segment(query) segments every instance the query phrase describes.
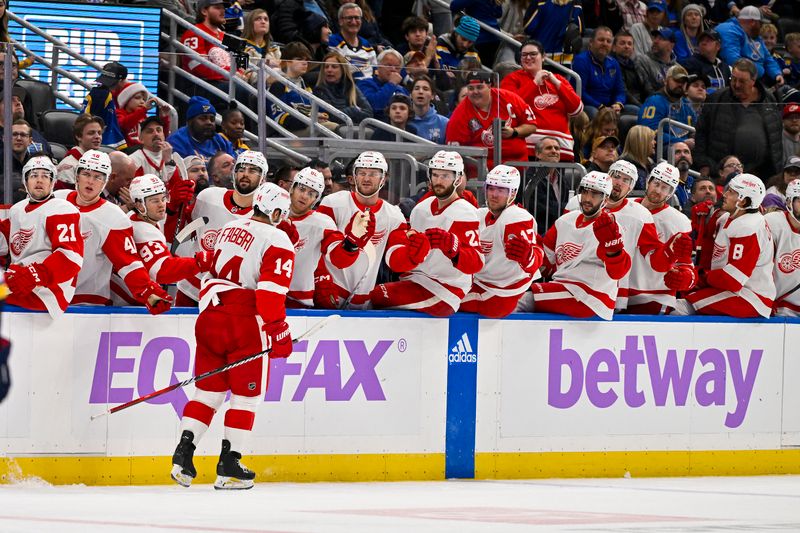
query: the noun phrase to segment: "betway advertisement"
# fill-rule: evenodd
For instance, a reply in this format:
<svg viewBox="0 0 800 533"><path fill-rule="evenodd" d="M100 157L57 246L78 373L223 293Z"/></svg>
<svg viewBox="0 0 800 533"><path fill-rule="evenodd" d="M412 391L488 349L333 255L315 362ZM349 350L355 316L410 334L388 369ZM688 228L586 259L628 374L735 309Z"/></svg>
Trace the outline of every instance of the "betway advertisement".
<svg viewBox="0 0 800 533"><path fill-rule="evenodd" d="M0 448L10 453L106 453L110 455L169 455L175 445L180 414L194 392L193 386L178 389L112 415L90 422L90 416L191 377L194 364L194 315L121 315L67 314L54 321L43 315L12 313L3 318L16 341L11 361L14 386L7 401L0 406ZM250 453L440 453L444 451L447 333L440 320L421 318L342 318L310 339L296 343L294 353L287 359L269 360L269 379L256 418ZM218 454L226 402L204 438L199 453ZM321 318L293 316L288 319L293 335L297 337Z"/></svg>
<svg viewBox="0 0 800 533"><path fill-rule="evenodd" d="M481 321L478 371L477 436L476 448L482 451L580 451L612 449L730 449L780 445L784 324L750 323L631 322ZM497 390L497 394L480 394L491 382Z"/></svg>

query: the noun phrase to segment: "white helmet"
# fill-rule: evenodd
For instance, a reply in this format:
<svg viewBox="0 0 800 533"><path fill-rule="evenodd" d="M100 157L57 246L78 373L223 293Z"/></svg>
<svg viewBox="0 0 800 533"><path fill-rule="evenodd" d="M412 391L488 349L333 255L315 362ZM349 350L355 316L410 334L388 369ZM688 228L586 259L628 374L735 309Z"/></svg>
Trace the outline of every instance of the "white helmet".
<svg viewBox="0 0 800 533"><path fill-rule="evenodd" d="M384 156L380 152L374 151L364 151L356 159L353 165L353 169L354 173L357 168L363 168L380 169L385 175L388 170L388 165Z"/></svg>
<svg viewBox="0 0 800 533"><path fill-rule="evenodd" d="M290 208L290 198L289 194L286 190L271 182L266 182L259 185L254 194L253 205L259 209L259 211L271 219L272 214L277 208L281 213L281 220L283 220L288 216Z"/></svg>
<svg viewBox="0 0 800 533"><path fill-rule="evenodd" d="M582 177L578 187L579 191L583 188L595 191L600 192L606 196L610 196L612 189L612 185L608 175L598 171L591 171Z"/></svg>
<svg viewBox="0 0 800 533"><path fill-rule="evenodd" d="M504 188L509 190L508 199L508 204L513 203L520 185L520 174L517 168L501 164L496 166L486 175L485 186L492 186Z"/></svg>
<svg viewBox="0 0 800 533"><path fill-rule="evenodd" d="M29 159L25 164L22 171L23 179L23 186L27 194L29 194L27 183L27 177L30 172L37 169L42 169L48 171L50 174L50 178L51 186L54 181L57 172L56 167L52 160L49 156L36 156Z"/></svg>
<svg viewBox="0 0 800 533"><path fill-rule="evenodd" d="M789 205L791 210L791 204L795 198L800 198L800 179L795 179L790 182L787 186L785 195L786 197L787 205Z"/></svg>
<svg viewBox="0 0 800 533"><path fill-rule="evenodd" d="M97 150L87 150L80 158L76 167L76 177L82 168L83 169L99 172L104 175L105 182L106 180L107 182L112 170L110 158L107 153Z"/></svg>
<svg viewBox="0 0 800 533"><path fill-rule="evenodd" d="M743 173L732 178L727 185L730 189L738 193L740 199L747 198L751 199L749 208L759 208L766 194L764 185L760 178L754 175Z"/></svg>
<svg viewBox="0 0 800 533"><path fill-rule="evenodd" d="M456 181L464 172L464 164L462 156L458 152L441 150L432 157L428 164L429 172L434 169L452 171L456 173Z"/></svg>
<svg viewBox="0 0 800 533"><path fill-rule="evenodd" d="M628 161L619 159L610 165L608 175L610 176L615 173L620 173L629 177L632 178L634 185L638 179L638 172L635 165Z"/></svg>
<svg viewBox="0 0 800 533"><path fill-rule="evenodd" d="M656 179L663 182L672 187L672 193L676 190L680 182L680 171L674 166L665 161L663 161L654 167L649 176L648 181Z"/></svg>
<svg viewBox="0 0 800 533"><path fill-rule="evenodd" d="M134 178L131 182L129 188L129 193L131 198L134 202L138 200L144 202L146 198L154 195L166 193L166 187L162 179L155 175L151 174L146 174Z"/></svg>
<svg viewBox="0 0 800 533"><path fill-rule="evenodd" d="M261 169L261 179L263 180L267 175L269 167L265 156L260 152L249 150L239 153L234 166L234 173L240 165L249 164Z"/></svg>
<svg viewBox="0 0 800 533"><path fill-rule="evenodd" d="M321 199L322 194L325 188L324 177L320 171L310 167L305 167L298 171L293 180L292 187L296 184L300 184L310 188L317 192L317 200Z"/></svg>

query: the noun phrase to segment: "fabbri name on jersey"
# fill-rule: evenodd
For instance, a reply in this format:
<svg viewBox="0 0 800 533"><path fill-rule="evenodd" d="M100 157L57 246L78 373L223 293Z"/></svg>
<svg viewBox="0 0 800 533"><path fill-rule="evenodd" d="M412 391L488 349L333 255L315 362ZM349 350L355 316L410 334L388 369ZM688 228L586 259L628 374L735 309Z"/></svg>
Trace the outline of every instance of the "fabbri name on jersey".
<svg viewBox="0 0 800 533"><path fill-rule="evenodd" d="M248 251L254 240L254 236L247 229L240 227L225 227L222 231L217 240L217 242L228 242L241 247L244 251Z"/></svg>

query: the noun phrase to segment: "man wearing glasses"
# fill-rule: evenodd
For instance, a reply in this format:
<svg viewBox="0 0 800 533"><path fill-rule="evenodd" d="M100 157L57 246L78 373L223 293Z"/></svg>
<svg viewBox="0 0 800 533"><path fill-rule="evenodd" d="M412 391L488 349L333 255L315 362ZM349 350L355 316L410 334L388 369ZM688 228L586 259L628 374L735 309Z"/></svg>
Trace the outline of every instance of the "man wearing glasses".
<svg viewBox="0 0 800 533"><path fill-rule="evenodd" d="M362 10L356 3L346 3L339 8L338 17L340 32L329 36L329 47L336 50L344 56L351 65L353 77L354 79L371 78L373 74L373 69L377 64L376 52L372 44L358 34L361 29L362 21Z"/></svg>
<svg viewBox="0 0 800 533"><path fill-rule="evenodd" d="M23 168L30 156L28 148L31 144L31 126L23 119L16 119L12 125L12 144L11 176L12 198L13 204L25 198L27 194L23 186L22 179ZM0 185L0 194L4 193L4 181ZM3 164L0 160L0 169Z"/></svg>

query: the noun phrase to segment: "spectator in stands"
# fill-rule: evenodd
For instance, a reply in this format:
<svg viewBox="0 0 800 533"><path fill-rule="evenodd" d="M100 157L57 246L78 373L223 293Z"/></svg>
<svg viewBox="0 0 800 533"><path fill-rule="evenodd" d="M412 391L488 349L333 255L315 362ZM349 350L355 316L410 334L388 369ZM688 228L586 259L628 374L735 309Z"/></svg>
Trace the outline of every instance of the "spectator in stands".
<svg viewBox="0 0 800 533"><path fill-rule="evenodd" d="M225 11L225 0L198 0L196 7L196 21L195 28L210 35L220 42L224 39ZM180 39L182 44L206 60L226 71L231 71L230 56L228 51L202 37L192 29L184 31ZM216 87L227 94L229 88L227 79L222 73L205 65L197 59L185 54L182 59L183 67L195 76ZM216 104L222 104L223 100L198 86L194 86L195 94L205 96Z"/></svg>
<svg viewBox="0 0 800 533"><path fill-rule="evenodd" d="M6 43L9 42L8 25L8 17L6 12L7 6L5 0L0 0L0 42Z"/></svg>
<svg viewBox="0 0 800 533"><path fill-rule="evenodd" d="M788 57L786 58L783 71L786 82L790 85L796 87L800 84L800 33L794 32L786 35L785 40L785 45Z"/></svg>
<svg viewBox="0 0 800 533"><path fill-rule="evenodd" d="M190 99L186 113L187 125L179 129L168 138L168 140L174 151L182 157L186 157L190 155L198 155L207 160L221 150L233 155L233 148L230 142L217 133L215 123L216 109L207 99L199 96L195 96Z"/></svg>
<svg viewBox="0 0 800 533"><path fill-rule="evenodd" d="M751 60L742 58L736 61L732 69L731 86L716 92L709 97L699 118L696 135L695 155L698 162L711 165L729 153L736 153L744 165L745 172L759 176L769 176L776 173L783 165L782 126L775 99L765 88L758 78L757 68Z"/></svg>
<svg viewBox="0 0 800 533"><path fill-rule="evenodd" d="M504 78L499 86L518 95L535 111L537 124L537 130L526 139L529 157L536 157L536 146L541 138L547 136L559 139L561 146L561 157L563 161L573 161L574 153L574 140L569 130L569 118L583 111L583 103L567 80L562 76L543 69L544 52L543 45L537 41L529 40L522 44L520 55L522 68Z"/></svg>
<svg viewBox="0 0 800 533"><path fill-rule="evenodd" d="M757 79L761 79L769 85L777 84L779 86L784 84L784 79L779 66L768 51L760 34L762 14L756 6L746 6L740 10L736 19L732 19L717 26L716 30L720 35L722 43L720 57L729 65L733 65L739 58L746 58L754 62L757 72Z"/></svg>
<svg viewBox="0 0 800 533"><path fill-rule="evenodd" d="M308 63L311 57L309 49L302 42L292 42L285 46L282 53L282 71L287 78L306 91L297 91L280 83L272 84L269 91L281 101L306 116L310 116L311 108L311 101L303 93L308 90L303 77L308 69ZM296 134L308 134L308 125L300 119L293 116L279 105L272 103L270 107L270 117L288 130ZM327 115L324 111L319 113L320 121L327 121Z"/></svg>
<svg viewBox="0 0 800 533"><path fill-rule="evenodd" d="M340 32L332 34L329 40L329 46L343 56L349 63L353 78L372 78L373 70L377 63L377 58L375 49L371 43L358 35L362 25L363 11L356 3L345 3L338 10L338 19Z"/></svg>
<svg viewBox="0 0 800 533"><path fill-rule="evenodd" d="M222 112L221 129L220 136L231 143L234 157L238 157L240 153L250 150L250 147L244 142L245 121L243 113L238 108L235 102L231 102L228 108Z"/></svg>
<svg viewBox="0 0 800 533"><path fill-rule="evenodd" d="M137 150L130 155L135 167L134 176L140 176L146 174L152 174L158 176L165 182L169 181L175 172L177 165L173 157L172 147L166 141L166 137L161 119L155 116L146 118L142 124L139 137L141 141L141 149ZM177 154L175 158L183 159Z"/></svg>
<svg viewBox="0 0 800 533"><path fill-rule="evenodd" d="M11 176L12 198L13 203L20 201L26 197L26 192L23 186L22 181L23 168L25 164L30 158L32 153L42 154L40 152L28 150L31 146L31 127L28 122L21 118L13 121L11 129L12 141ZM3 170L3 164L0 162L0 170Z"/></svg>
<svg viewBox="0 0 800 533"><path fill-rule="evenodd" d="M619 158L633 163L637 170L638 176L634 189L640 190L644 190L648 176L654 165L652 159L655 153L655 134L652 129L645 126L637 125L631 128L627 134L622 154Z"/></svg>
<svg viewBox="0 0 800 533"><path fill-rule="evenodd" d="M589 49L576 55L573 62L573 70L578 73L583 83L581 96L587 113L593 119L601 107L611 107L618 116L622 112L627 101L625 87L620 66L616 60L609 55L611 50L613 35L608 27L600 27L595 30L589 45Z"/></svg>
<svg viewBox="0 0 800 533"><path fill-rule="evenodd" d="M592 143L592 148L588 164L586 166L587 172L596 171L607 173L610 167L618 158L618 149L620 142L618 138L614 136L601 136L595 138Z"/></svg>
<svg viewBox="0 0 800 533"><path fill-rule="evenodd" d="M340 7L347 3L354 3L361 9L362 13L361 25L358 34L362 37L375 48L377 55L386 48L395 46L390 41L386 39L382 33L379 25L372 8L373 1L367 2L364 0L328 0L327 12L332 13L337 13ZM334 30L341 33L341 21L332 21L334 26Z"/></svg>
<svg viewBox="0 0 800 533"><path fill-rule="evenodd" d="M763 23L759 34L763 41L767 49L774 59L775 58L779 65L782 66L784 62L784 58L776 47L778 39L778 30L776 26L770 23Z"/></svg>
<svg viewBox="0 0 800 533"><path fill-rule="evenodd" d="M148 111L157 106L158 114L167 133L170 131L170 108L167 103L160 104L147 90L143 84L125 82L116 96L117 103L116 114L118 123L125 136L127 146L135 146L141 144L139 137L140 128L147 115Z"/></svg>
<svg viewBox="0 0 800 533"><path fill-rule="evenodd" d="M693 2L702 6L705 11L705 17L715 25L728 19L733 15L732 9L738 9L733 1L703 0L693 0Z"/></svg>
<svg viewBox="0 0 800 533"><path fill-rule="evenodd" d="M699 51L699 37L703 30L703 23L704 9L698 4L691 3L685 6L681 12L681 17L680 28L676 33L676 41L674 51L677 61L680 62L690 57Z"/></svg>
<svg viewBox="0 0 800 533"><path fill-rule="evenodd" d="M569 198L569 194L575 185L573 181L576 174L569 170L545 167L530 168L526 173L519 199L533 216L536 220L538 232L543 234L563 212ZM561 160L561 140L555 137L543 136L538 142L536 148L536 157L539 162L555 164Z"/></svg>
<svg viewBox="0 0 800 533"><path fill-rule="evenodd" d="M585 28L596 28L602 26L608 27L615 33L623 28L624 22L622 15L619 8L619 3L623 0L583 0L583 24Z"/></svg>
<svg viewBox="0 0 800 533"><path fill-rule="evenodd" d="M393 95L398 94L408 96L408 92L402 85L402 79L401 70L403 66L403 58L400 53L392 49L385 49L378 57L378 65L370 78L361 78L355 81L357 86L368 100L373 111L374 118L384 121L388 120L384 111L388 106L389 102Z"/></svg>
<svg viewBox="0 0 800 533"><path fill-rule="evenodd" d="M15 84L19 78L19 60L16 55L17 54L12 54L12 79ZM5 51L0 52L0 65L4 65L5 59ZM0 81L4 81L4 68L0 68Z"/></svg>
<svg viewBox="0 0 800 533"><path fill-rule="evenodd" d="M242 37L246 42L244 52L250 57L250 65L248 69L242 72L244 78L251 84L256 85L258 73L257 67L262 58L268 67L276 68L280 67L281 51L279 44L273 41L270 32L270 21L269 14L261 8L249 11L245 17Z"/></svg>
<svg viewBox="0 0 800 533"><path fill-rule="evenodd" d="M224 151L217 151L208 162L208 171L210 184L217 187L233 189L233 172L235 163L235 159L231 154Z"/></svg>
<svg viewBox="0 0 800 533"><path fill-rule="evenodd" d="M633 24L629 30L633 37L636 56L644 56L650 52L652 48L652 32L658 30L665 22L665 5L659 1L650 1L647 5L646 15L644 21Z"/></svg>
<svg viewBox="0 0 800 533"><path fill-rule="evenodd" d="M22 119L26 117L24 102L26 99L27 93L23 87L16 85L12 87L12 120ZM50 146L48 142L40 132L34 128L31 128L32 139L32 143L38 146L35 151L40 151L48 154L52 154ZM0 86L0 147L2 146L3 140L3 128L5 112L5 100L2 89Z"/></svg>
<svg viewBox="0 0 800 533"><path fill-rule="evenodd" d="M346 59L340 54L336 52L330 52L324 59L323 67L320 71L316 85L313 91L315 95L341 110L351 118L354 124L358 124L365 118L372 117L373 111L367 99L356 85ZM332 115L331 120L338 123L342 120Z"/></svg>
<svg viewBox="0 0 800 533"><path fill-rule="evenodd" d="M618 62L621 69L626 93L626 105L640 107L646 96L644 86L636 66L636 60L633 38L629 32L621 29L614 37L611 56Z"/></svg>
<svg viewBox="0 0 800 533"><path fill-rule="evenodd" d="M699 204L708 203L713 206L717 201L717 189L712 179L706 176L694 179L691 191L691 195L687 202L683 205L682 212L692 218L694 206ZM696 230L694 222L693 224L693 230Z"/></svg>
<svg viewBox="0 0 800 533"><path fill-rule="evenodd" d="M384 113L388 123L395 127L416 135L417 131L415 127L408 122L412 113L411 99L406 94L398 93L392 96L389 101ZM388 141L392 142L396 140L396 135L386 130L376 129L370 140L377 141ZM402 139L406 142L413 142L406 139Z"/></svg>
<svg viewBox="0 0 800 533"><path fill-rule="evenodd" d="M690 74L688 80L688 84L686 92L686 96L690 103L690 104L696 115L699 115L706 100L708 95L708 90L710 86L710 81L704 74Z"/></svg>
<svg viewBox="0 0 800 533"><path fill-rule="evenodd" d="M288 191L290 190L295 176L300 169L290 165L285 165L278 168L273 175L272 181L282 188Z"/></svg>
<svg viewBox="0 0 800 533"><path fill-rule="evenodd" d="M57 177L58 183L54 184L56 189L63 188L74 188L75 184L75 168L82 155L88 150L96 150L101 146L105 124L102 118L86 114L82 114L76 120L73 126L73 135L76 141L76 145L69 150L57 167Z"/></svg>
<svg viewBox="0 0 800 533"><path fill-rule="evenodd" d="M166 10L191 23L194 22L195 14L194 3L183 0L147 0L147 6L155 7L159 7ZM162 17L162 31L168 31L169 25L169 19L166 17Z"/></svg>
<svg viewBox="0 0 800 533"><path fill-rule="evenodd" d="M709 78L711 84L708 91L708 95L717 90L725 87L729 84L730 76L730 66L718 57L721 45L721 38L718 32L714 30L706 30L699 35L698 40L698 51L688 58L684 59L681 63L689 72L703 75Z"/></svg>
<svg viewBox="0 0 800 533"><path fill-rule="evenodd" d="M114 151L109 154L109 159L111 163L111 172L100 197L121 207L126 213L132 209L134 204L130 196L129 186L135 175L137 170L136 162L129 156L122 152L118 151Z"/></svg>
<svg viewBox="0 0 800 533"><path fill-rule="evenodd" d="M792 181L800 178L800 157L794 156L787 160L782 172L772 177L767 184L766 195L762 204L765 209L772 210L776 209L787 210L786 201L786 193L787 185Z"/></svg>
<svg viewBox="0 0 800 533"><path fill-rule="evenodd" d="M414 81L411 92L411 96L413 111L413 116L410 122L417 131L417 135L428 140L441 144L445 144L445 134L449 118L437 113L435 108L432 103L435 95L432 80L426 76L422 76Z"/></svg>
<svg viewBox="0 0 800 533"><path fill-rule="evenodd" d="M719 162L717 168L719 169L716 177L717 179L718 192L720 196L723 191L723 187L734 177L743 172L744 166L738 157L734 155L725 155ZM710 170L712 167L708 166Z"/></svg>
<svg viewBox="0 0 800 533"><path fill-rule="evenodd" d="M307 12L302 27L302 42L307 45L311 53L311 63L308 68L309 74L318 71L325 56L330 52L329 40L332 33L326 18L318 14L311 12Z"/></svg>
<svg viewBox="0 0 800 533"><path fill-rule="evenodd" d="M478 71L469 73L467 88L467 98L458 105L447 125L446 138L447 144L456 144L466 146L487 147L490 168L493 164L495 141L492 126L494 119L499 118L503 123L501 134L501 163L508 161L527 161L528 155L525 138L536 131L535 116L527 103L517 95L509 91L492 87L489 73Z"/></svg>
<svg viewBox="0 0 800 533"><path fill-rule="evenodd" d="M314 169L319 171L323 176L325 187L322 194L330 194L330 189L332 185L332 171L331 166L326 162L322 160L317 158L313 158L308 162L306 166Z"/></svg>
<svg viewBox="0 0 800 533"><path fill-rule="evenodd" d="M101 118L104 123L104 130L102 134L102 144L113 147L125 148L125 138L124 133L118 122L117 113L117 107L114 95L126 82L128 71L124 65L118 62L111 62L106 64L97 79L95 85L89 92L85 98L81 112Z"/></svg>
<svg viewBox="0 0 800 533"><path fill-rule="evenodd" d="M671 160L679 172L679 183L674 192L674 195L682 208L688 202L694 181L694 178L688 173L693 163L693 158L691 150L688 144L684 142L677 142L671 145Z"/></svg>
<svg viewBox="0 0 800 533"><path fill-rule="evenodd" d="M664 87L667 72L669 68L676 64L673 50L675 43L675 35L672 29L666 28L662 28L652 33L652 50L644 56L637 58L637 65L639 76L643 83L646 94L652 94L660 90Z"/></svg>
<svg viewBox="0 0 800 533"><path fill-rule="evenodd" d="M622 29L617 32L622 31L629 32L632 26L637 23L643 23L646 17L647 8L647 4L639 0L616 0L616 4L623 21Z"/></svg>
<svg viewBox="0 0 800 533"><path fill-rule="evenodd" d="M455 28L452 33L438 36L436 48L438 61L441 68L450 71L458 69L463 58L470 57L480 61L480 57L474 48L474 44L478 37L480 32L480 27L475 19L469 16L463 16ZM454 76L452 72L450 74Z"/></svg>
<svg viewBox="0 0 800 533"><path fill-rule="evenodd" d="M286 43L294 42L303 40L306 25L310 20L312 14L315 21L320 17L325 18L325 25L330 27L331 19L337 13L328 13L318 0L283 0L274 2L272 8L266 7L271 16L271 32L277 42Z"/></svg>
<svg viewBox="0 0 800 533"><path fill-rule="evenodd" d="M530 3L525 16L525 32L528 37L541 43L544 53L555 62L566 65L571 65L573 58L573 40L579 39L583 30L582 19L582 6L580 0L538 0Z"/></svg>
<svg viewBox="0 0 800 533"><path fill-rule="evenodd" d="M598 113L591 121L588 126L578 130L582 135L580 139L582 149L581 154L581 160L586 161L590 158L594 144L594 140L598 137L609 137L611 136L619 138L619 132L618 119L615 111L611 108L603 108Z"/></svg>
<svg viewBox="0 0 800 533"><path fill-rule="evenodd" d="M783 125L783 148L784 158L787 162L792 158L796 156L800 156L800 104L791 103L784 106L782 113Z"/></svg>
<svg viewBox="0 0 800 533"><path fill-rule="evenodd" d="M475 19L476 23L479 21L499 31L499 25L498 20L502 15L502 10L503 0L451 0L450 5L451 14L456 15L463 11L466 15ZM475 48L481 58L483 64L490 68L493 66L500 42L498 37L486 31L481 31L479 27L479 33L476 39L472 39L475 44Z"/></svg>
<svg viewBox="0 0 800 533"><path fill-rule="evenodd" d="M679 65L674 65L666 73L665 85L661 90L647 98L642 106L637 122L657 132L661 121L667 118L692 126L697 123L697 116L689 101L685 96L689 78L688 74L685 68ZM690 147L694 145L694 140L688 138L689 131L666 123L663 127L663 143L666 148L675 142L686 140Z"/></svg>
<svg viewBox="0 0 800 533"><path fill-rule="evenodd" d="M449 90L452 85L452 79L448 76L441 69L437 53L437 39L435 35L428 35L428 21L421 17L412 16L405 19L403 23L403 30L405 41L396 48L403 55L407 76L403 83L408 87L420 75L427 75L436 81L437 87L441 90Z"/></svg>

